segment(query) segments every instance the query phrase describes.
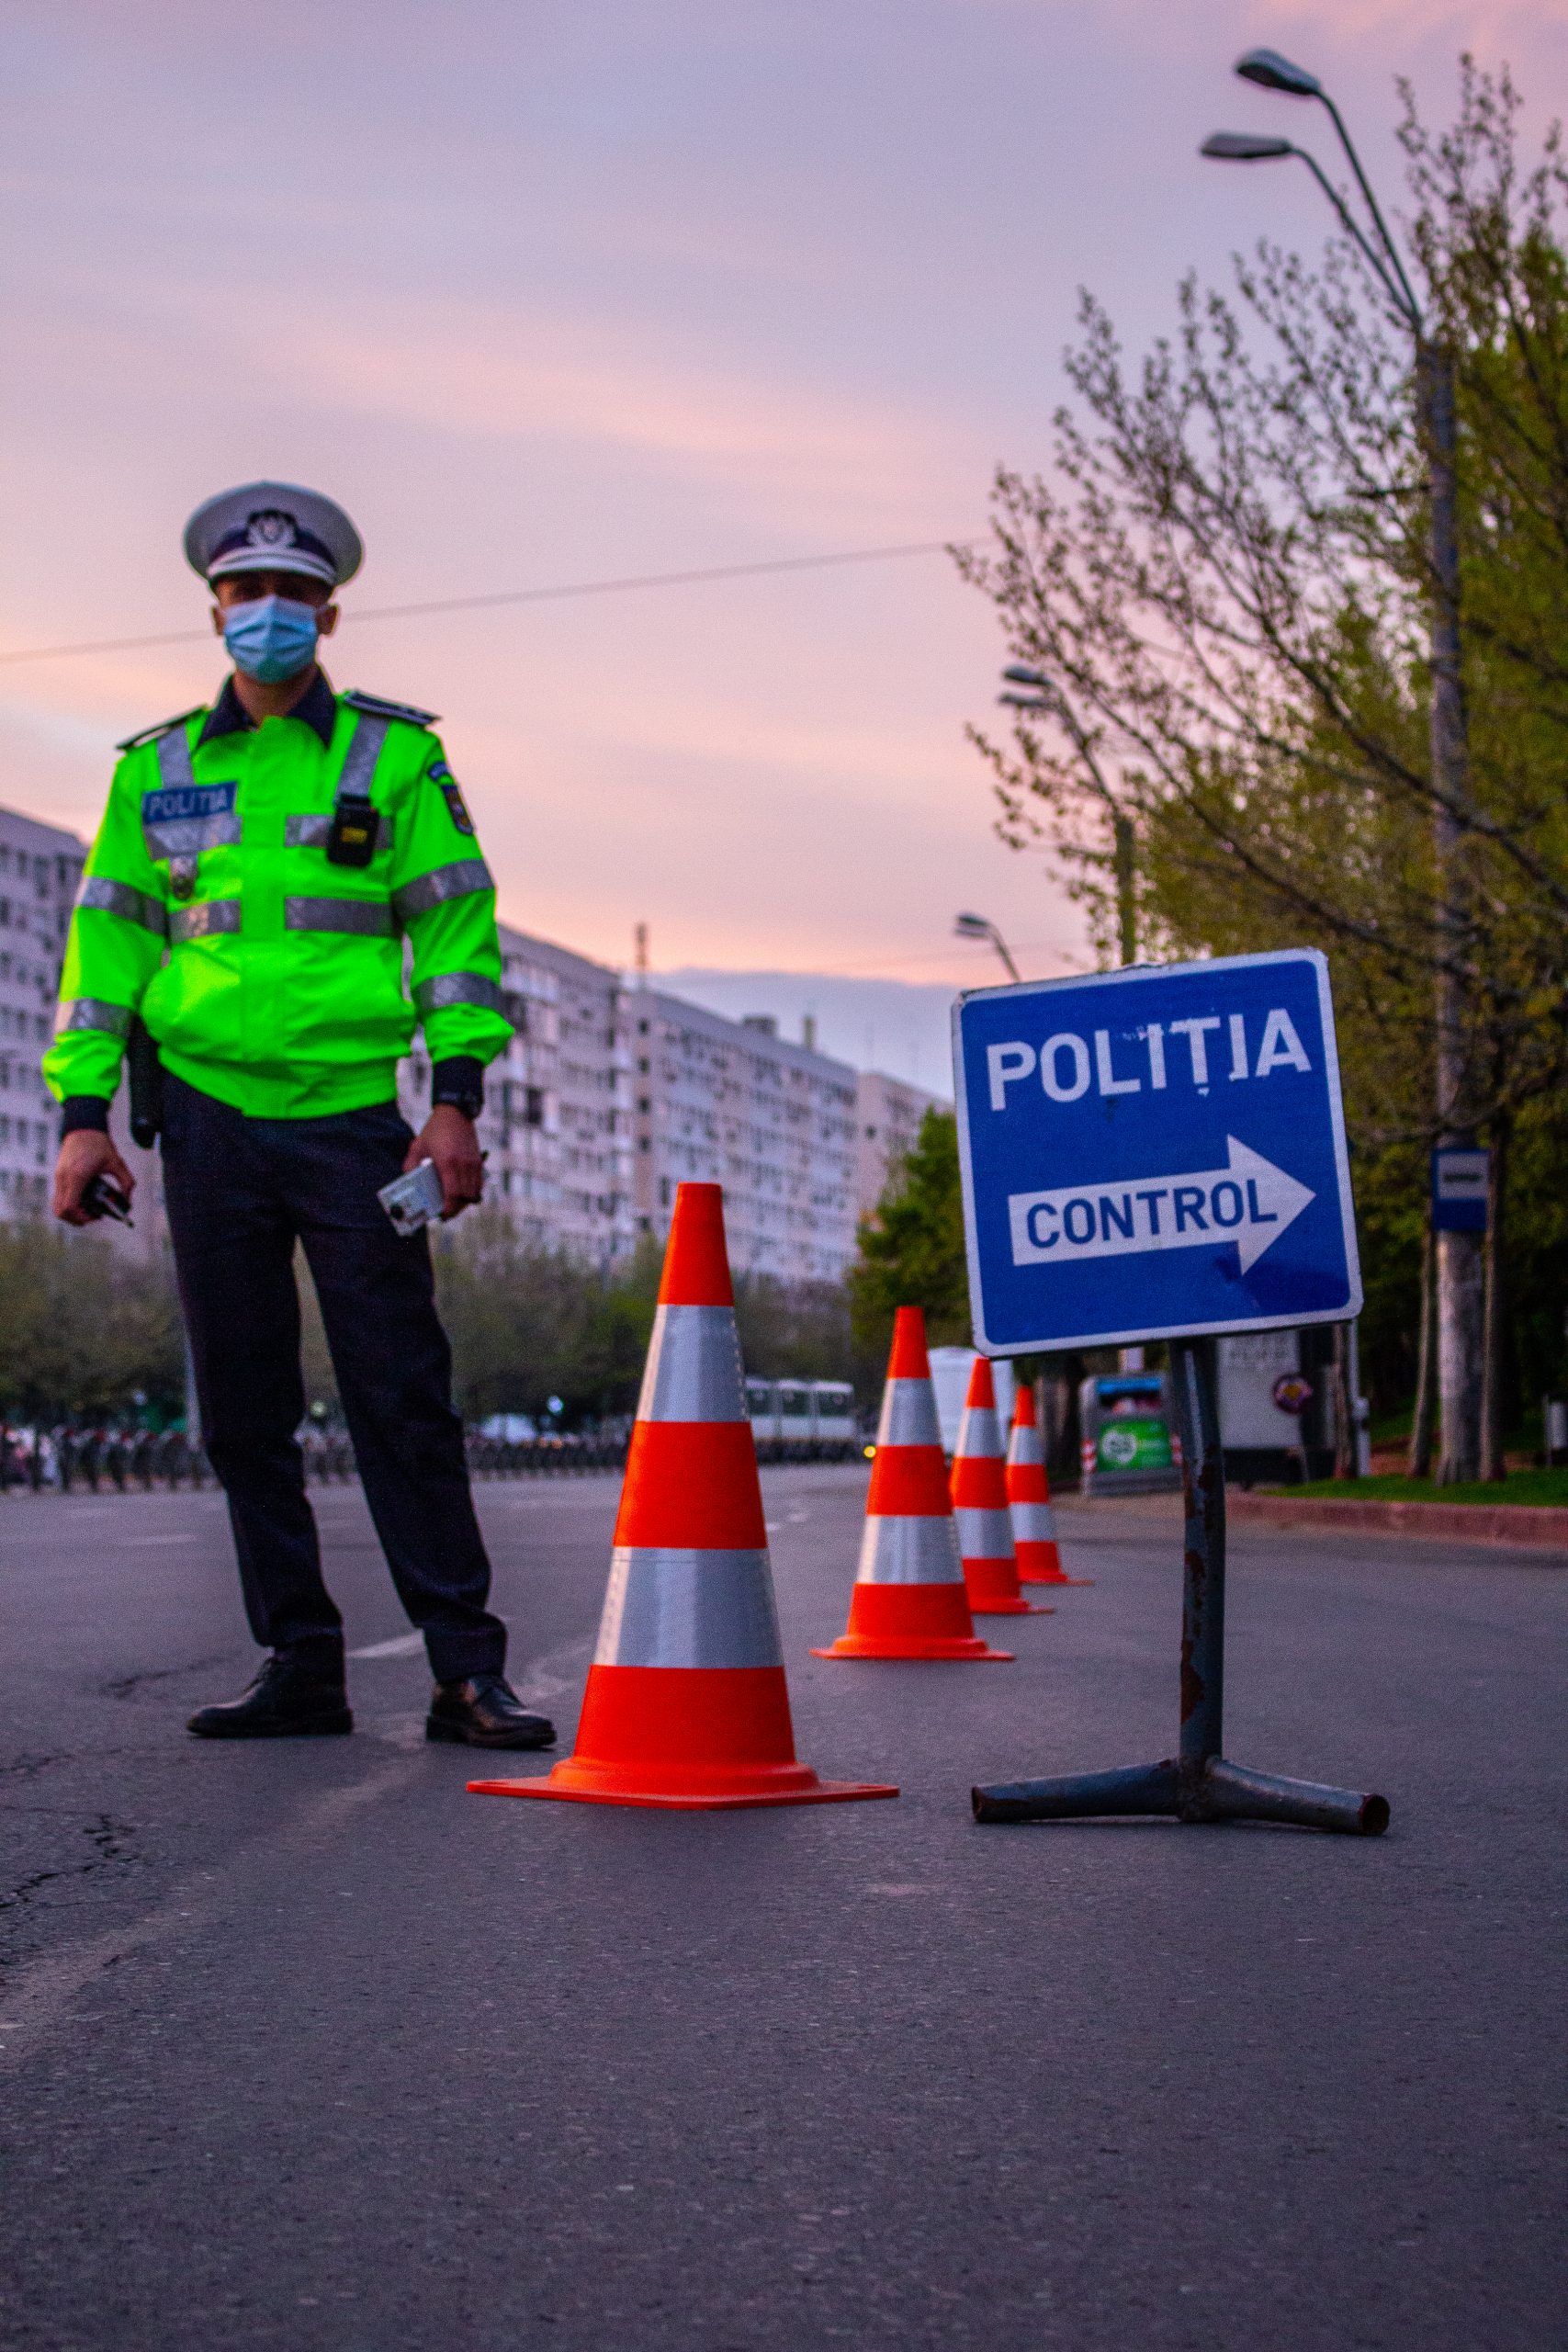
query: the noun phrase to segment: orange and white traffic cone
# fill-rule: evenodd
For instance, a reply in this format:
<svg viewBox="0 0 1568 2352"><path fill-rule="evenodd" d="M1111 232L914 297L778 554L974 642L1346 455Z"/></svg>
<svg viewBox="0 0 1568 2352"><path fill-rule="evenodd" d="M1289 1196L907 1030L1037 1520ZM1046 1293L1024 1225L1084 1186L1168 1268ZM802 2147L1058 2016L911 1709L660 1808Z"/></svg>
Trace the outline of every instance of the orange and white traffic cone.
<svg viewBox="0 0 1568 2352"><path fill-rule="evenodd" d="M1028 1601L1021 1594L1007 1495L1006 1468L989 1362L983 1356L976 1356L952 1471L952 1495L970 1608L974 1614L1053 1613Z"/></svg>
<svg viewBox="0 0 1568 2352"><path fill-rule="evenodd" d="M678 1187L656 1317L629 1452L597 1650L589 1674L574 1753L543 1778L469 1781L472 1792L672 1809L737 1808L897 1796L896 1786L828 1781L796 1759L725 1240L721 1186L685 1182Z"/></svg>
<svg viewBox="0 0 1568 2352"><path fill-rule="evenodd" d="M1062 1586L1087 1585L1094 1580L1070 1577L1064 1571L1056 1541L1047 1473L1032 1384L1018 1382L1006 1468L1006 1492L1012 1527L1019 1583Z"/></svg>
<svg viewBox="0 0 1568 2352"><path fill-rule="evenodd" d="M846 1632L829 1647L812 1652L821 1657L1010 1662L1010 1654L993 1649L974 1631L946 1476L921 1309L905 1306L897 1310L868 1498L865 1528Z"/></svg>

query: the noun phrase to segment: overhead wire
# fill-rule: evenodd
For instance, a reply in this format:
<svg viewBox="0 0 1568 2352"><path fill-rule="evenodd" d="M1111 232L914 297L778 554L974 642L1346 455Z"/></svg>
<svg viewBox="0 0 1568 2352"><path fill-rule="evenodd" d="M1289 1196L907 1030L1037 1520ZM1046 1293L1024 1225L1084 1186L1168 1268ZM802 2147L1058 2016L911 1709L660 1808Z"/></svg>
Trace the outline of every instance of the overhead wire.
<svg viewBox="0 0 1568 2352"><path fill-rule="evenodd" d="M344 625L591 597L839 567L947 551L977 544L976 537L951 540L933 540L641 575L633 575L345 611ZM207 639L208 629L186 629L111 639L89 640L40 648L0 650L0 665L144 650Z"/></svg>

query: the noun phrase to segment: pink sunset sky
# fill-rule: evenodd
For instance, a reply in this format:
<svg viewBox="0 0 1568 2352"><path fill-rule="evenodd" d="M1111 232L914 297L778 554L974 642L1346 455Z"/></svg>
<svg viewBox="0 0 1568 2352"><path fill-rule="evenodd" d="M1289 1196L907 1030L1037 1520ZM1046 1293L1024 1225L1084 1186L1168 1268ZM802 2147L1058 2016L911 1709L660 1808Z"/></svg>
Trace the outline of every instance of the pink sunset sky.
<svg viewBox="0 0 1568 2352"><path fill-rule="evenodd" d="M983 531L993 464L1043 462L1078 284L1107 298L1134 348L1168 322L1184 268L1223 277L1231 249L1262 232L1315 245L1323 204L1301 167L1246 173L1201 164L1197 143L1215 127L1284 130L1332 155L1326 119L1231 79L1237 51L1268 41L1323 73L1396 205L1393 74L1409 73L1428 116L1450 113L1460 49L1516 70L1532 147L1568 94L1561 5L1147 0L585 0L270 6L12 0L4 28L5 349L0 651L201 627L204 597L179 554L184 517L210 491L260 474L321 486L350 508L369 548L331 665L335 679L436 708L512 920L619 964L646 919L657 967L703 966L976 983L995 969L949 935L960 906L993 915L1036 973L1082 956L1078 927L1036 859L1010 854L991 835L987 785L962 727L990 713L1000 650L994 620L942 556L462 615L354 623L364 607L964 536ZM199 643L0 665L0 801L87 831L97 820L116 737L212 695L217 650Z"/></svg>

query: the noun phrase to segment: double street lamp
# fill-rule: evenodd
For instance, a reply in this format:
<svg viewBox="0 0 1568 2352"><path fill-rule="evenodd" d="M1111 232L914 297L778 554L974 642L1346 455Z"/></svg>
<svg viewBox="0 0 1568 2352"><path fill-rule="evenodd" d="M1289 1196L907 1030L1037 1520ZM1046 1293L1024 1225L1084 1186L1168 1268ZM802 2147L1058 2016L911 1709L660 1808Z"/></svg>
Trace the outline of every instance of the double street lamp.
<svg viewBox="0 0 1568 2352"><path fill-rule="evenodd" d="M1464 1130L1465 1005L1461 977L1467 912L1456 859L1469 808L1469 756L1461 664L1456 371L1452 349L1431 334L1365 172L1336 105L1317 76L1269 48L1247 51L1234 69L1239 76L1267 89L1321 103L1330 116L1366 206L1374 234L1369 237L1313 156L1287 139L1233 132L1213 133L1199 151L1210 159L1252 164L1293 156L1306 164L1374 274L1394 316L1413 339L1418 409L1428 469L1431 681L1429 731L1440 956L1436 994L1438 1141L1454 1145L1474 1139ZM1442 1430L1440 1478L1447 1483L1481 1476L1483 1340L1483 1250L1479 1235L1444 1231L1437 1236L1438 1366Z"/></svg>

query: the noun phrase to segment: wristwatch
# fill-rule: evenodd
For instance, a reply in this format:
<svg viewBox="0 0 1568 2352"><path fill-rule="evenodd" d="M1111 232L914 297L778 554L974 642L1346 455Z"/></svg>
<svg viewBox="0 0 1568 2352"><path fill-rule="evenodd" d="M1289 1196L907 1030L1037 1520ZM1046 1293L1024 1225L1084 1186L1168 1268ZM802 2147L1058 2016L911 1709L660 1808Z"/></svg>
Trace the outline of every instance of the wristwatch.
<svg viewBox="0 0 1568 2352"><path fill-rule="evenodd" d="M484 1107L482 1064L476 1057L455 1055L437 1063L433 1071L432 1107L453 1106L470 1120L477 1120Z"/></svg>

